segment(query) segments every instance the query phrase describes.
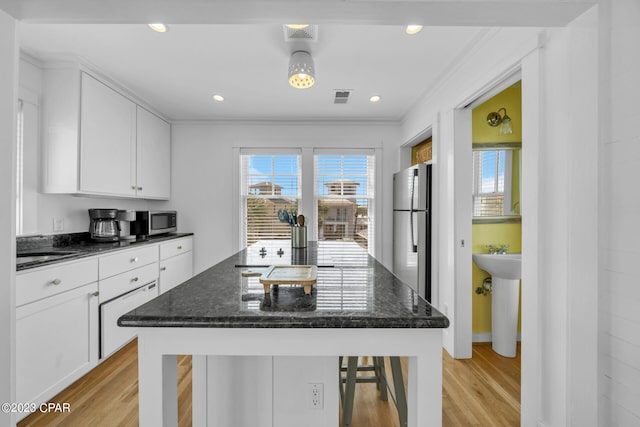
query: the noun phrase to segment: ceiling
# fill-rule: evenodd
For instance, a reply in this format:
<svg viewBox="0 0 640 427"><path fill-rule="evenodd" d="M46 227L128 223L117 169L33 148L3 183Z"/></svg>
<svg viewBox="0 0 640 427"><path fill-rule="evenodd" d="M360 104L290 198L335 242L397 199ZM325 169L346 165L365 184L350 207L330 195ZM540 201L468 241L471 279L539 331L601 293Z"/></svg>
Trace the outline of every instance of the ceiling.
<svg viewBox="0 0 640 427"><path fill-rule="evenodd" d="M577 0L549 1L485 1L307 0L301 3L288 0L253 1L237 0L162 2L146 0L115 0L108 2L77 0L0 0L0 7L20 20L18 27L21 49L42 61L63 57L78 58L125 87L172 121L207 120L399 121L433 85L440 83L462 55L486 36L489 26L550 26L562 26L592 3ZM289 55L298 48L310 51L315 61L317 83L307 90L294 89L286 82ZM285 41L283 23L318 23L318 41L292 43ZM343 105L333 104L334 90L353 89L350 101ZM407 23L432 24L413 37L405 34L402 27ZM169 31L161 34L148 29L145 22L169 22ZM211 97L215 92L224 95L225 102L214 102ZM379 103L370 103L369 97L375 94L382 96Z"/></svg>
<svg viewBox="0 0 640 427"><path fill-rule="evenodd" d="M42 60L77 55L105 74L123 85L172 120L267 119L342 120L399 120L429 87L438 81L461 53L483 32L476 27L462 28L436 27L426 29L414 36L406 35L400 25L319 25L317 42L286 42L282 24L238 25L171 25L167 33L156 33L145 25L23 24L19 26L20 45L25 51ZM287 74L290 53L302 47L310 51L314 59L316 70L316 85L307 89L295 89L288 85ZM334 104L334 90L348 89L353 91L347 104ZM211 96L216 93L224 95L225 102L214 102ZM381 95L381 102L371 103L368 99L375 94Z"/></svg>

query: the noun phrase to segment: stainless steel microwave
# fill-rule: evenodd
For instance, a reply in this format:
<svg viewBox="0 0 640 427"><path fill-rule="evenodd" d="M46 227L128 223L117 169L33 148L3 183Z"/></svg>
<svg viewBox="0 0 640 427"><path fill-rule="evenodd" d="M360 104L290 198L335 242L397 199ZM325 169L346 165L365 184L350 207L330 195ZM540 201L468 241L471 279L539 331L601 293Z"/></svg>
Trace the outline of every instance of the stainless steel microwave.
<svg viewBox="0 0 640 427"><path fill-rule="evenodd" d="M131 225L131 233L140 236L145 236L163 234L177 231L177 211L151 211L136 211L136 220Z"/></svg>

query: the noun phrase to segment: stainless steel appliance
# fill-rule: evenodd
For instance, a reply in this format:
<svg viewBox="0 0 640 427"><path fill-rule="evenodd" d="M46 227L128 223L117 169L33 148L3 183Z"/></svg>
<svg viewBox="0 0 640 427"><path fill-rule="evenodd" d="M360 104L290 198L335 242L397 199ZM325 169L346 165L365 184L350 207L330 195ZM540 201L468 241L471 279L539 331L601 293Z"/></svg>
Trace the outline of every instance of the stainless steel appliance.
<svg viewBox="0 0 640 427"><path fill-rule="evenodd" d="M131 223L131 233L140 236L146 236L162 234L177 231L177 211L136 211L136 221Z"/></svg>
<svg viewBox="0 0 640 427"><path fill-rule="evenodd" d="M131 222L136 220L136 211L132 210L118 210L117 217L118 223L120 228L120 232L119 234L120 240L132 240L136 239L136 235L131 233Z"/></svg>
<svg viewBox="0 0 640 427"><path fill-rule="evenodd" d="M408 284L430 303L431 300L431 256L432 252L431 231L431 198L432 164L422 163L394 174L393 213L393 271L395 275Z"/></svg>
<svg viewBox="0 0 640 427"><path fill-rule="evenodd" d="M119 240L120 230L119 224L117 220L118 209L88 209L90 220L89 232L91 240L98 242L111 242Z"/></svg>

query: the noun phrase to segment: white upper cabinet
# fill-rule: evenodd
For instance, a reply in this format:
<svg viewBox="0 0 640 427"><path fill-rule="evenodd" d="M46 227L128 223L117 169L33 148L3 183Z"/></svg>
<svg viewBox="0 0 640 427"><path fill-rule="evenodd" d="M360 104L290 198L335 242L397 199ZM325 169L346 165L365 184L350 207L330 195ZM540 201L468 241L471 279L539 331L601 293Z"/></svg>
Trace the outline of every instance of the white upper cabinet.
<svg viewBox="0 0 640 427"><path fill-rule="evenodd" d="M170 199L170 125L112 87L97 79L77 65L46 69L44 86L43 191L49 193L87 194L131 198Z"/></svg>
<svg viewBox="0 0 640 427"><path fill-rule="evenodd" d="M136 173L137 193L140 197L149 198L170 199L170 160L171 150L170 125L166 122L138 105L137 110L137 164Z"/></svg>
<svg viewBox="0 0 640 427"><path fill-rule="evenodd" d="M85 73L82 73L81 100L81 125L80 190L89 193L136 196L136 104L102 83Z"/></svg>

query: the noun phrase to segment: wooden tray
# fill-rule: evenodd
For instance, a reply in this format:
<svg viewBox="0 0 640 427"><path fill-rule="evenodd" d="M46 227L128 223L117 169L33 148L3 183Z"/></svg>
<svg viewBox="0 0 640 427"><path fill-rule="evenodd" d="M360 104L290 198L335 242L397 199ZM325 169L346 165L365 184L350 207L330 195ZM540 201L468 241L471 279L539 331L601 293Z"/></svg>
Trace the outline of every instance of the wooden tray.
<svg viewBox="0 0 640 427"><path fill-rule="evenodd" d="M260 277L260 283L263 285L265 293L269 293L271 285L303 285L306 296L310 294L313 285L317 283L317 266L313 265L296 265L294 266L272 266L262 270L247 270L241 274L245 277Z"/></svg>

